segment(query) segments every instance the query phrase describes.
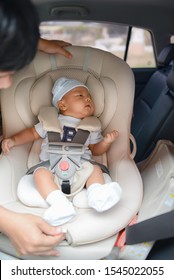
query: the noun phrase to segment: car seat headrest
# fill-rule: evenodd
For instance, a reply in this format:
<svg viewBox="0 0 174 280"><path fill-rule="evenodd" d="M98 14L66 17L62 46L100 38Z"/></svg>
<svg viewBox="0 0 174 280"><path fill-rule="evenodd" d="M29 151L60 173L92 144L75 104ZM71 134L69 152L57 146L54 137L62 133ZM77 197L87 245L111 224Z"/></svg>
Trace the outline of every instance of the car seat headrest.
<svg viewBox="0 0 174 280"><path fill-rule="evenodd" d="M167 85L169 89L170 93L170 95L174 97L174 70L173 68L167 78Z"/></svg>
<svg viewBox="0 0 174 280"><path fill-rule="evenodd" d="M157 59L158 62L160 66L168 66L170 63L174 58L174 44L169 44L165 46L160 53Z"/></svg>
<svg viewBox="0 0 174 280"><path fill-rule="evenodd" d="M113 54L89 47L69 46L69 51L73 53L73 58L70 60L62 56L56 55L48 55L42 52L38 52L31 64L15 74L11 88L4 93L8 99L10 109L13 113L15 125L11 125L11 118L5 115L4 119L6 130L4 130L5 135L10 135L27 127L31 127L38 122L38 115L41 108L52 105L52 95L51 90L55 81L61 77L66 77L78 80L85 84L89 89L95 105L95 109L94 116L98 117L102 125L102 131L105 133L114 126L120 131L120 135L124 135L123 130L128 136L129 132L127 129L132 116L132 107L134 95L134 90L135 86L133 73L126 63L121 59ZM4 94L2 90L1 97Z"/></svg>

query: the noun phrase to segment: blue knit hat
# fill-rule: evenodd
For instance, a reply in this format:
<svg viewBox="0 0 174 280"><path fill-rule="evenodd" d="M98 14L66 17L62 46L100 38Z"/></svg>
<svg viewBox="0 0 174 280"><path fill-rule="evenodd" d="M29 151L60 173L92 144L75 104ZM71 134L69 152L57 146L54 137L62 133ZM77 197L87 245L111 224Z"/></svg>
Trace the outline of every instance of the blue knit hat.
<svg viewBox="0 0 174 280"><path fill-rule="evenodd" d="M57 102L62 99L63 96L71 90L77 87L84 87L89 91L88 87L81 82L77 80L73 79L71 79L64 77L62 77L57 80L56 81L53 87L52 92L53 96L52 103L56 108L57 106Z"/></svg>

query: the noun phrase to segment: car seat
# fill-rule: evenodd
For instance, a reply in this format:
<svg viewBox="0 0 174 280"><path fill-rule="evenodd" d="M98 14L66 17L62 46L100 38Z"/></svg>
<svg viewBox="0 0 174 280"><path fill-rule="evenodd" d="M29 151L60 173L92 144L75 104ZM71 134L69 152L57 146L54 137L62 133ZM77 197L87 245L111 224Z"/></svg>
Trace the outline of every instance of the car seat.
<svg viewBox="0 0 174 280"><path fill-rule="evenodd" d="M38 52L33 62L22 70L15 74L12 87L1 92L1 107L3 123L3 136L8 137L25 128L33 126L38 121L37 117L40 109L45 106L51 106L51 89L56 79L62 76L78 79L87 85L90 91L95 104L95 115L101 120L103 135L114 129L119 130L119 136L105 156L94 158L99 162L107 165L112 179L121 185L123 192L122 197L118 204L111 209L101 214L97 213L85 205L83 201L85 190L78 194L76 198L77 204L75 205L77 213L75 219L63 225L67 232L66 240L61 243L58 247L61 255L56 259L100 259L108 255L111 251L114 245L118 232L126 226L133 218L137 212L141 204L142 198L142 182L140 174L133 159L136 150L135 146L132 154L130 151L130 124L132 116L132 112L134 96L134 80L132 71L124 61L117 57L104 51L88 47L71 46L67 48L73 55L72 60L59 55L50 55ZM26 174L27 170L39 161L40 141L36 141L33 143L14 147L7 156L1 155L0 162L0 204L13 211L24 213L30 213L42 216L44 209L38 208L27 207L18 200L17 193L17 186L21 177ZM15 250L6 236L0 235L0 251L15 256ZM49 257L23 256L22 259L45 259Z"/></svg>
<svg viewBox="0 0 174 280"><path fill-rule="evenodd" d="M158 140L164 139L160 137L165 137L165 139L173 141L174 139L174 132L172 135L170 127L172 124L171 111L173 107L173 102L171 97L169 97L168 90L167 78L170 72L172 67L171 63L174 58L174 44L168 44L160 53L157 60L159 65L158 69L155 72L151 77L144 88L135 101L134 106L134 112L132 121L131 126L131 131L136 140L137 146L137 152L135 157L135 161L138 162L144 160L151 153L155 146Z"/></svg>

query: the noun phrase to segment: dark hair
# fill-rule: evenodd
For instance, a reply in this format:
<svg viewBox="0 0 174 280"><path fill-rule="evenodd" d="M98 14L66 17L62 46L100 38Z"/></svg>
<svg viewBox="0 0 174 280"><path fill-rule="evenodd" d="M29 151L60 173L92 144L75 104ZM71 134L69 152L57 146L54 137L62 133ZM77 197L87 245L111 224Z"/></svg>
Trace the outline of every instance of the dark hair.
<svg viewBox="0 0 174 280"><path fill-rule="evenodd" d="M35 55L38 43L39 37L39 18L35 8L33 4L28 0L0 0L0 71L13 71L18 70L22 68L26 65L31 62Z"/></svg>

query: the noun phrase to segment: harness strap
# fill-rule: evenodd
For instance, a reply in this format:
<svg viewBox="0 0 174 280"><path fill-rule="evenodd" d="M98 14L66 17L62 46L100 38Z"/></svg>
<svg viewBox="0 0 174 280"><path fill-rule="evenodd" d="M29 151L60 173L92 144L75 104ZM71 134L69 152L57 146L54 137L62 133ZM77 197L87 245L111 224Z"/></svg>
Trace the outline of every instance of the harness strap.
<svg viewBox="0 0 174 280"><path fill-rule="evenodd" d="M107 168L108 167L103 164L96 161L92 159L88 160L88 159L82 157L83 160L84 158L84 160L89 162L94 165L97 165L101 168L102 172L107 174L110 175L109 169Z"/></svg>
<svg viewBox="0 0 174 280"><path fill-rule="evenodd" d="M69 140L72 140L67 142L70 142L84 145L90 133L90 132L86 130L78 129L78 131L72 135L72 139ZM48 136L48 142L53 142L51 143L58 142L66 142L67 137L65 136L64 135L62 140L61 141L61 137L59 132L53 132L49 131L47 132ZM65 128L65 134L67 134L67 130Z"/></svg>
<svg viewBox="0 0 174 280"><path fill-rule="evenodd" d="M78 129L78 130L74 137L72 141L73 143L82 144L84 145L90 133L90 132L86 130Z"/></svg>
<svg viewBox="0 0 174 280"><path fill-rule="evenodd" d="M29 175L29 174L33 174L33 173L38 167L42 167L43 166L49 168L50 164L50 161L48 160L46 161L44 161L37 164L33 166L28 170L26 174ZM91 164L100 166L101 170L102 168L103 173L105 173L109 175L110 175L108 168L103 164L97 162L93 160L88 160L82 157L82 159L84 159L86 161L90 162ZM57 162L56 163L57 165Z"/></svg>
<svg viewBox="0 0 174 280"><path fill-rule="evenodd" d="M61 140L60 133L56 132L47 131L49 132L47 132L48 138L48 142L61 142Z"/></svg>
<svg viewBox="0 0 174 280"><path fill-rule="evenodd" d="M40 167L44 167L49 168L50 164L50 161L48 160L41 162L33 166L28 170L26 174L28 175L33 174L33 173L36 169Z"/></svg>

